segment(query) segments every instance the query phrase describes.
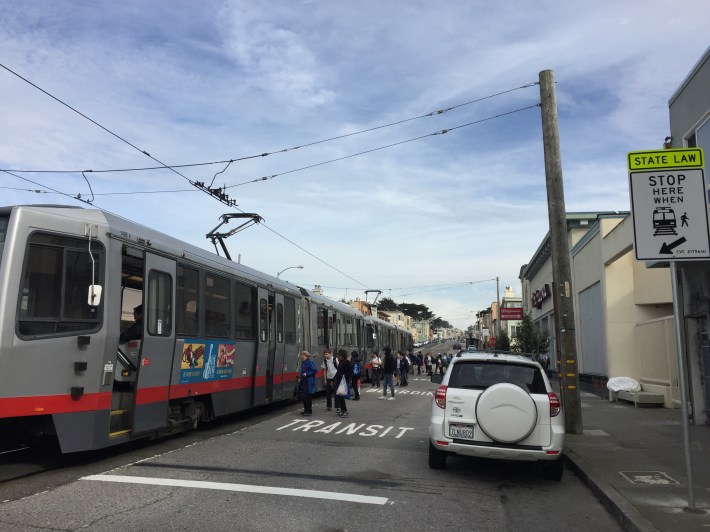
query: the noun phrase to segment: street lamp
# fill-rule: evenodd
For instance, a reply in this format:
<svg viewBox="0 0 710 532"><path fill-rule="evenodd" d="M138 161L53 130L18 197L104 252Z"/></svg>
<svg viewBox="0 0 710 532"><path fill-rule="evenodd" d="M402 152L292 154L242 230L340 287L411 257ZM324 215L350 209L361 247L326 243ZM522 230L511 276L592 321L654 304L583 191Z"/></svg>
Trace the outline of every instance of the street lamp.
<svg viewBox="0 0 710 532"><path fill-rule="evenodd" d="M282 273L290 269L303 269L304 267L303 265L300 265L296 266L288 267L281 271L277 273L277 278L279 278Z"/></svg>

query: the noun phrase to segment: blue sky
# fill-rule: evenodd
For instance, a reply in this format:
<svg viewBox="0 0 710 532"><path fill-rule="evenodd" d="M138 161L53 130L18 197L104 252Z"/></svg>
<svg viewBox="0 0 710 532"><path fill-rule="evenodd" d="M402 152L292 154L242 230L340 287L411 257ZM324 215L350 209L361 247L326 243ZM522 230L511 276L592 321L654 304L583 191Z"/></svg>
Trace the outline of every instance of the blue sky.
<svg viewBox="0 0 710 532"><path fill-rule="evenodd" d="M520 293L519 270L531 258L548 229L540 109L517 110L539 103L539 87L519 88L538 81L540 70L555 71L567 211L630 210L625 153L634 150L659 148L669 131L667 102L710 43L710 2L690 0L679 6L656 0L615 2L549 1L338 1L108 2L2 2L1 63L164 163L174 165L228 160L267 153L272 155L235 162L215 178L215 185L226 185L239 210L261 214L266 226L251 227L228 240L230 252L245 264L271 274L293 265L282 277L310 289L318 283L333 299L365 297L364 289L378 289L396 301L424 304L456 326L465 327L496 298L496 279ZM0 168L19 170L99 170L153 167L155 162L7 71L0 68ZM167 170L89 174L94 205L211 250L204 236L230 208L203 193L191 190L187 180ZM17 173L42 187L0 171L0 204L49 203L83 205L69 196L28 191L45 187L88 199L92 195L81 173ZM225 164L180 169L187 179L209 183ZM284 150L401 121L400 124L280 153ZM320 163L420 137L426 138L326 164ZM452 106L446 113L410 120ZM273 174L273 179L235 186ZM446 135L430 134L450 127ZM463 105L505 91L502 95Z"/></svg>

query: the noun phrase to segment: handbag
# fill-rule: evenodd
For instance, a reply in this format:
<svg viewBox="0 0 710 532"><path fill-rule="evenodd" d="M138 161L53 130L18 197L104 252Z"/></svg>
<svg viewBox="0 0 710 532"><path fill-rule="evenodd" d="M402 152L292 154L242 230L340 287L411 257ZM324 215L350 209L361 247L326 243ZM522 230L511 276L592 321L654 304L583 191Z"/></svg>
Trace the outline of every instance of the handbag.
<svg viewBox="0 0 710 532"><path fill-rule="evenodd" d="M346 377L342 377L340 382L336 390L336 395L342 397L347 397L348 393L348 389L347 382L345 378Z"/></svg>
<svg viewBox="0 0 710 532"><path fill-rule="evenodd" d="M295 390L294 389L294 394L298 399L299 400L303 400L306 394L305 393L305 386L306 388L305 378L304 378L299 379L299 380Z"/></svg>

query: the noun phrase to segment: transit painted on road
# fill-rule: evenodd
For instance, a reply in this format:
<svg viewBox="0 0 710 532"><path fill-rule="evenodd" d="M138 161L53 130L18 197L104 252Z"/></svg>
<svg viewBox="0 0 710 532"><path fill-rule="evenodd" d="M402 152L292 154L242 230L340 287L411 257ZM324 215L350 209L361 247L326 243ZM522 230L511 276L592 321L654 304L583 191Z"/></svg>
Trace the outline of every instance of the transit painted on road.
<svg viewBox="0 0 710 532"><path fill-rule="evenodd" d="M407 395L424 396L433 397L434 393L431 391L421 391L413 390L397 389L395 396L403 395ZM377 388L375 389L371 389L364 391L361 388L360 393L379 393L381 396L383 392L381 388ZM389 396L389 389L388 394Z"/></svg>
<svg viewBox="0 0 710 532"><path fill-rule="evenodd" d="M190 480L149 477L137 477L118 475L105 475L93 475L81 478L81 480L160 486L193 488L239 492L251 494L260 494L303 497L329 500L334 501L344 501L365 504L383 505L388 502L388 498L355 494L312 490L241 484Z"/></svg>
<svg viewBox="0 0 710 532"><path fill-rule="evenodd" d="M305 432L324 433L328 434L333 433L339 435L372 437L376 436L382 438L388 435L392 436L396 439L400 438L409 431L414 431L413 427L402 427L386 426L377 424L355 423L357 422L346 423L341 421L330 423L320 420L311 420L297 419L289 423L276 429L278 431L290 428L294 432L301 431Z"/></svg>

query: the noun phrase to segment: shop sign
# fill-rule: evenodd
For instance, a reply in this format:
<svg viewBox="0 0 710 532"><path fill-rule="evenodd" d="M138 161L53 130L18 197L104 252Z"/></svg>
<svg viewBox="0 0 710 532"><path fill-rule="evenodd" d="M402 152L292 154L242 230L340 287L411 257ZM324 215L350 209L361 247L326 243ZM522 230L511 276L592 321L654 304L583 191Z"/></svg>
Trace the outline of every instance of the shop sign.
<svg viewBox="0 0 710 532"><path fill-rule="evenodd" d="M542 303L552 295L550 289L549 284L545 284L542 290L537 290L532 294L531 299L532 306L538 309L542 309Z"/></svg>

